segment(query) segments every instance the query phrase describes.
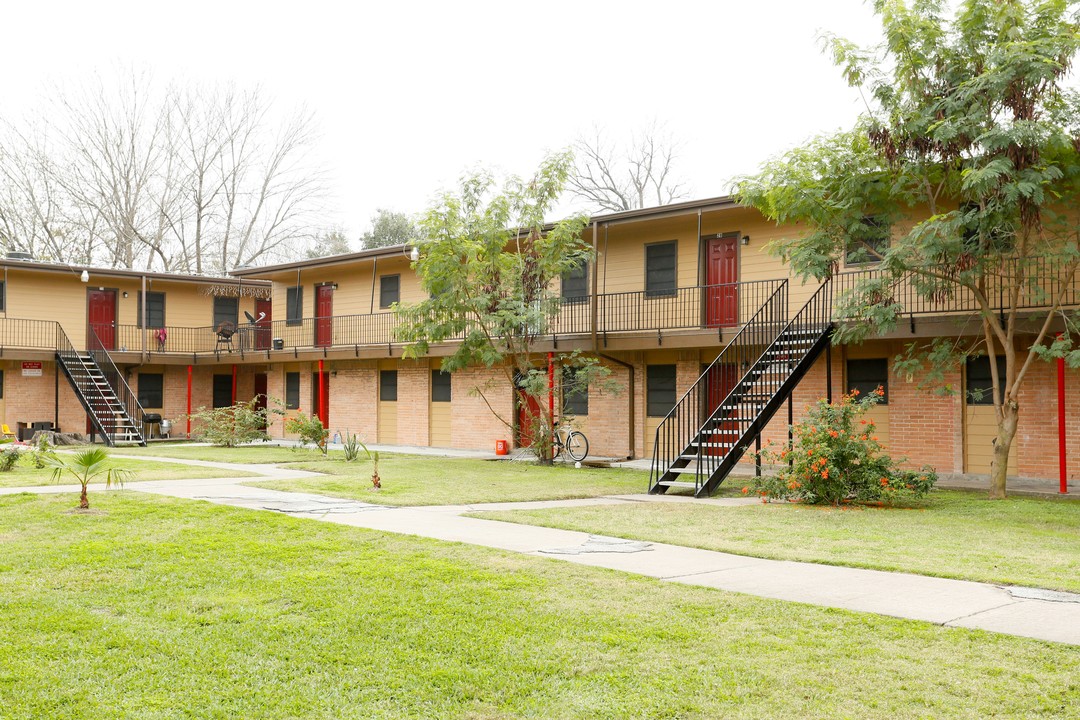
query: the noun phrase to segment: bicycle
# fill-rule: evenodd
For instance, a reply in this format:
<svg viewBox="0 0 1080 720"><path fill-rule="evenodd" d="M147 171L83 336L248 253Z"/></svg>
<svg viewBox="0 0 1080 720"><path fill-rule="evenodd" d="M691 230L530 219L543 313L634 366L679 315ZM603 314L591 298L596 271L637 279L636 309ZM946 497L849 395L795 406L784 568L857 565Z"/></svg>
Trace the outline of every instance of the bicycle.
<svg viewBox="0 0 1080 720"><path fill-rule="evenodd" d="M579 462L585 459L588 454L589 446L588 440L583 433L572 428L568 424L563 424L556 430L553 440L554 459L565 453L570 459Z"/></svg>

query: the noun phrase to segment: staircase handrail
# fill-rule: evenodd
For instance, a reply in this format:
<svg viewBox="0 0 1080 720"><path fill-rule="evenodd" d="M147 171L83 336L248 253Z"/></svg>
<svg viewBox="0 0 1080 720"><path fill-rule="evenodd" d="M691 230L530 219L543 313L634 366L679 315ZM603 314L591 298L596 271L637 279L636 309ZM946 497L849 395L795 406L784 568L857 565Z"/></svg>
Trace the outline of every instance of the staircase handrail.
<svg viewBox="0 0 1080 720"><path fill-rule="evenodd" d="M779 313L786 317L788 280L784 279L780 284L698 378L692 386L680 397L658 425L654 437L652 470L650 478L650 488L666 472L660 470L661 462L660 452L662 431L680 412L690 396L697 391L700 384L722 360L730 360L729 352L739 353L744 347L759 346L764 347L762 354L775 342L775 338L767 344L757 337L750 341L750 336L761 332L771 325L780 326L782 319ZM693 434L700 432L700 419L691 426L693 431L684 433L686 437L681 440L677 438L671 438L680 453L683 446L688 443ZM753 363L741 358L737 360L748 362L747 371L754 366L760 358L760 353ZM779 329L775 337L779 336Z"/></svg>
<svg viewBox="0 0 1080 720"><path fill-rule="evenodd" d="M98 387L92 383L81 383L71 375L71 368L66 365L80 363L79 354L60 323L56 321L55 326L56 337L55 346L58 360L65 364L65 372L68 376L82 398L89 418L96 431L104 438L108 438L110 443L114 444L115 432L110 433L91 408L96 404L104 404L108 401ZM90 393L94 397L87 397Z"/></svg>
<svg viewBox="0 0 1080 720"><path fill-rule="evenodd" d="M88 325L88 351L97 363L106 379L123 406L131 422L136 426L143 423L144 411L136 396L120 372L92 325Z"/></svg>

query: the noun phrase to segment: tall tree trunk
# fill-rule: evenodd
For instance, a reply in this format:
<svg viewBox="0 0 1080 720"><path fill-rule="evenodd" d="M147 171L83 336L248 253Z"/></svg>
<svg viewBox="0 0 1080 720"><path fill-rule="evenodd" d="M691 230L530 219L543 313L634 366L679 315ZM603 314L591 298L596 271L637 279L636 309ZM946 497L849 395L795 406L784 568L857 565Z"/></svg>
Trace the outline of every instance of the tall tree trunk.
<svg viewBox="0 0 1080 720"><path fill-rule="evenodd" d="M998 423L998 431L997 438L994 444L991 468L991 479L989 495L990 499L1004 499L1006 495L1006 484L1007 480L1009 455L1016 434L1018 423L1018 406L1015 402L1007 401L1001 407L1001 416Z"/></svg>
<svg viewBox="0 0 1080 720"><path fill-rule="evenodd" d="M87 491L87 485L82 483L81 489L80 502L79 509L89 509L89 505Z"/></svg>

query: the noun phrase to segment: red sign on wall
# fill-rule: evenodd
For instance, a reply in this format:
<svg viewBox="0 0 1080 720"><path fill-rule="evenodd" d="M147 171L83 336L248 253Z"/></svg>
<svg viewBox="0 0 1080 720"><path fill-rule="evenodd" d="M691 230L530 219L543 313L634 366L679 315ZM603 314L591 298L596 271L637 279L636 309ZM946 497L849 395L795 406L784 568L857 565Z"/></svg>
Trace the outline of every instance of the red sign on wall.
<svg viewBox="0 0 1080 720"><path fill-rule="evenodd" d="M43 375L42 366L42 362L38 361L24 361L22 364L22 376L27 377L35 376L39 377Z"/></svg>

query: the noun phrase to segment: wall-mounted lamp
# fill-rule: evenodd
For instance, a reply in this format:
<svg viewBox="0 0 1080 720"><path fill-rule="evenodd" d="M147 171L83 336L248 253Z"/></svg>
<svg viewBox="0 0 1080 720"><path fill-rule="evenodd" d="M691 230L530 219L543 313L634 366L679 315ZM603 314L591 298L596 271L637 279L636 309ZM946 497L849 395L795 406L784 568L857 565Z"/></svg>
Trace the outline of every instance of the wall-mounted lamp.
<svg viewBox="0 0 1080 720"><path fill-rule="evenodd" d="M418 248L414 246L411 249L409 253L409 259L413 262L418 261L420 255Z"/></svg>
<svg viewBox="0 0 1080 720"><path fill-rule="evenodd" d="M338 282L337 284L336 282L331 284L333 290L337 290L338 288Z"/></svg>
<svg viewBox="0 0 1080 720"><path fill-rule="evenodd" d="M81 282L86 283L89 281L89 275L88 271L84 269L81 274L80 277Z"/></svg>
<svg viewBox="0 0 1080 720"><path fill-rule="evenodd" d="M123 291L122 293L122 297L124 298L128 298L129 297L129 293L127 291Z"/></svg>
<svg viewBox="0 0 1080 720"><path fill-rule="evenodd" d="M748 246L750 242L750 236L748 235L744 235L741 239L741 245L746 246Z"/></svg>

